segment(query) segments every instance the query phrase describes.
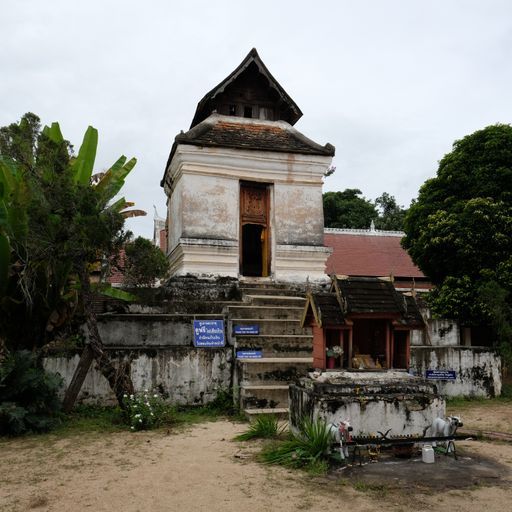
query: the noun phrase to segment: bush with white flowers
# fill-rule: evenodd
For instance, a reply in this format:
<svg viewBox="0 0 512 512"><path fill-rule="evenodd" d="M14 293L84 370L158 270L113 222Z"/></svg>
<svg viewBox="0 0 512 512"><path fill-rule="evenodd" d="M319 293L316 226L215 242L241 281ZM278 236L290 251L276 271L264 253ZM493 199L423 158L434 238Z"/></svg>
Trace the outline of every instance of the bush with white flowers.
<svg viewBox="0 0 512 512"><path fill-rule="evenodd" d="M142 392L130 395L124 395L124 400L126 417L132 431L141 430L148 430L159 426L169 421L171 416L171 407L166 403L161 395L156 391L150 391L146 389Z"/></svg>

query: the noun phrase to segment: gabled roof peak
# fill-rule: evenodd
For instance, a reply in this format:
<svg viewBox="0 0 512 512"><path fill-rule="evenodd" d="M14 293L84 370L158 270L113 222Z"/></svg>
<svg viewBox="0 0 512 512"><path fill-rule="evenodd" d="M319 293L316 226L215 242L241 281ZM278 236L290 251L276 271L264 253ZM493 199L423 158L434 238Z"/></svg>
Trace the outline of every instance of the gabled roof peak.
<svg viewBox="0 0 512 512"><path fill-rule="evenodd" d="M244 105L248 108L254 107L253 117L264 119L269 117L262 117L263 112L257 112L256 109L265 109L265 116L271 110L271 120L285 120L293 126L303 114L300 109L272 75L261 59L256 48L252 48L236 69L202 98L198 104L191 128L205 119L215 110L221 113L228 114L227 110L231 106L243 109ZM240 111L236 115L240 115L244 112Z"/></svg>

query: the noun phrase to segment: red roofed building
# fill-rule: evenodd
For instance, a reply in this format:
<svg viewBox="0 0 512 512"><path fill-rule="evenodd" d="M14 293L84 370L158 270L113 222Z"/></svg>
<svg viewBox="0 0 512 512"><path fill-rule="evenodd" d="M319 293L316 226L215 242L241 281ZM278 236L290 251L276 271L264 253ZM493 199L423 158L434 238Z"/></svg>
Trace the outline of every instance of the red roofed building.
<svg viewBox="0 0 512 512"><path fill-rule="evenodd" d="M402 247L400 242L405 233L396 231L381 231L373 229L366 230L354 229L336 229L326 228L324 232L324 245L333 249L326 265L326 273L330 275L334 274L356 277L385 277L392 276L395 282L395 287L402 289L416 288L421 289L427 289L431 287L429 280L413 262L408 253Z"/></svg>

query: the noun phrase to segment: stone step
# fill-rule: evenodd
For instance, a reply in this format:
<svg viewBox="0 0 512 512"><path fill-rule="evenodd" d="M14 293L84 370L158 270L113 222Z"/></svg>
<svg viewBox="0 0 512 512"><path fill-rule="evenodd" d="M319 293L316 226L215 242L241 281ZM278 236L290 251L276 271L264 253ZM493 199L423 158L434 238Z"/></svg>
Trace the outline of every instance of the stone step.
<svg viewBox="0 0 512 512"><path fill-rule="evenodd" d="M305 290L295 290L285 287L280 288L276 288L252 287L241 287L240 290L244 295L254 295L261 296L265 295L274 296L290 296L305 297Z"/></svg>
<svg viewBox="0 0 512 512"><path fill-rule="evenodd" d="M237 359L237 365L240 387L250 386L273 385L286 385L306 375L308 370L312 367L313 361L313 357L266 357L258 359Z"/></svg>
<svg viewBox="0 0 512 512"><path fill-rule="evenodd" d="M258 416L265 414L269 415L270 414L275 415L278 419L288 420L289 409L283 407L281 408L272 408L250 409L245 409L244 413L250 422L255 421Z"/></svg>
<svg viewBox="0 0 512 512"><path fill-rule="evenodd" d="M283 385L252 385L242 386L240 391L241 407L244 409L260 409L265 408L288 407L288 384Z"/></svg>
<svg viewBox="0 0 512 512"><path fill-rule="evenodd" d="M283 295L244 295L243 300L251 304L259 306L272 306L270 307L279 306L304 307L306 300L304 297L291 296Z"/></svg>
<svg viewBox="0 0 512 512"><path fill-rule="evenodd" d="M296 319L287 320L285 319L265 318L261 319L247 318L232 318L232 325L259 325L261 336L270 335L288 334L290 335L311 334L311 327L301 328L300 324L300 320ZM242 335L236 335L237 339L241 340L246 337Z"/></svg>
<svg viewBox="0 0 512 512"><path fill-rule="evenodd" d="M237 350L241 350L245 349L252 350L262 350L263 354L263 358L270 358L274 357L281 358L304 358L311 357L313 341L312 335L300 335L286 335L240 336L236 336L236 344Z"/></svg>
<svg viewBox="0 0 512 512"><path fill-rule="evenodd" d="M228 311L231 318L263 319L301 320L303 312L303 307L278 306L246 305L242 306L238 305L228 306Z"/></svg>

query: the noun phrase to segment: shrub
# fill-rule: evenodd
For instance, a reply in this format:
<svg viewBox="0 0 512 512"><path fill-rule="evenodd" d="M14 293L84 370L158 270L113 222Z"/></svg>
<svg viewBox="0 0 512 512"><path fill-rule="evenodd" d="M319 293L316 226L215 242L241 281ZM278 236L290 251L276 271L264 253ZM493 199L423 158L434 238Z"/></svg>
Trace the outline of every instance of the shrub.
<svg viewBox="0 0 512 512"><path fill-rule="evenodd" d="M245 441L257 438L275 438L284 431L284 427L279 427L279 421L275 415L260 415L249 427L247 431L235 437L235 440L240 441Z"/></svg>
<svg viewBox="0 0 512 512"><path fill-rule="evenodd" d="M168 424L172 421L174 409L164 401L163 397L156 391L150 392L147 388L144 392L133 394L135 395L124 395L124 403L126 407L125 411L127 423L133 431L140 430L147 430L158 427L164 424Z"/></svg>
<svg viewBox="0 0 512 512"><path fill-rule="evenodd" d="M40 432L47 431L54 427L59 419L60 401L56 393L62 384L61 376L47 372L37 363L37 359L34 353L25 350L12 352L0 363L0 435L19 435L29 432Z"/></svg>
<svg viewBox="0 0 512 512"><path fill-rule="evenodd" d="M263 460L268 463L284 465L290 467L306 467L317 468L322 461L327 462L332 441L332 436L325 422L321 420L314 421L306 417L301 423L298 433L290 433L290 439L276 445L272 446L264 450L262 454Z"/></svg>

